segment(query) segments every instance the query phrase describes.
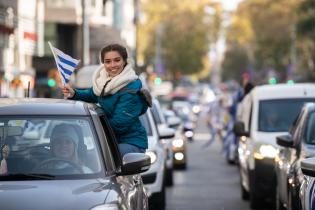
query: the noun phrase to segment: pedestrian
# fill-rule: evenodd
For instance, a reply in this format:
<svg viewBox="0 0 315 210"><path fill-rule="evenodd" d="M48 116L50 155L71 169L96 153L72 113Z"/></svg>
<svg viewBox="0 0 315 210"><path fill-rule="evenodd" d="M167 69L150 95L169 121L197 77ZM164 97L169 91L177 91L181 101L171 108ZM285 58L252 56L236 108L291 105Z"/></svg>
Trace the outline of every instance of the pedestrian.
<svg viewBox="0 0 315 210"><path fill-rule="evenodd" d="M67 85L62 87L62 91L64 95L73 100L80 100L92 103L98 103L102 108L108 119L118 141L118 146L122 156L127 153L134 152L144 153L148 146L148 138L145 129L140 123L139 116L145 113L148 107L148 105L141 95L138 94L142 87L142 83L136 74L130 62L129 62L126 48L119 44L110 44L101 49L100 56L101 66L95 71L92 77L92 87L87 89L74 89Z"/></svg>
<svg viewBox="0 0 315 210"><path fill-rule="evenodd" d="M208 146L212 144L216 138L217 137L219 137L222 141L223 135L223 131L225 127L226 111L226 110L224 107L224 101L222 96L218 96L220 97L215 101L210 104L210 108L209 109L207 118L207 122L210 132L211 136L208 142L206 142L205 146Z"/></svg>

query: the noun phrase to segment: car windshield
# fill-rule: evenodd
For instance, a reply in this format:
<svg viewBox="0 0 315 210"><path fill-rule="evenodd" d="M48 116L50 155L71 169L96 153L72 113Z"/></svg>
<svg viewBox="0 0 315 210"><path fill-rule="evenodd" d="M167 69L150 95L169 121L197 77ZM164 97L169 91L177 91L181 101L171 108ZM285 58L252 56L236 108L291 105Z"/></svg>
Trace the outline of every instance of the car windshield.
<svg viewBox="0 0 315 210"><path fill-rule="evenodd" d="M305 103L315 101L315 99L311 98L307 99L286 99L268 100L264 100L260 101L259 106L259 112L258 131L267 132L284 132L288 131L301 109Z"/></svg>
<svg viewBox="0 0 315 210"><path fill-rule="evenodd" d="M0 118L0 144L1 148L0 161L0 180L21 179L29 179L48 178L52 179L59 178L77 178L98 177L104 169L102 168L100 152L98 148L98 143L90 123L89 118L82 117L60 118L54 118L43 116L42 117L30 118L20 117Z"/></svg>
<svg viewBox="0 0 315 210"><path fill-rule="evenodd" d="M308 121L306 127L305 138L305 142L308 144L315 144L315 112L312 112L309 116Z"/></svg>

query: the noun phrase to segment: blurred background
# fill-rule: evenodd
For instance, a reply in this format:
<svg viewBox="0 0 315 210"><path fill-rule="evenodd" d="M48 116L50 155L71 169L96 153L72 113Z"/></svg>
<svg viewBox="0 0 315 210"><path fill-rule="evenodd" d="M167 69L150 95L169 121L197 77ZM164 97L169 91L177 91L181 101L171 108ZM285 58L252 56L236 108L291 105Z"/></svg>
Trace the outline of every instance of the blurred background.
<svg viewBox="0 0 315 210"><path fill-rule="evenodd" d="M81 67L99 63L98 54L102 46L110 42L118 42L128 47L130 55L139 74L144 72L153 89L157 86L166 92L180 84L189 84L204 83L219 86L234 85L240 82L243 74L247 74L256 84L313 81L315 77L314 73L315 51L315 39L314 32L315 16L312 12L315 7L312 0L242 0L122 0L0 0L0 97L24 97L29 82L32 97L60 97L58 86L60 82L52 54L47 43L49 41L56 47L73 57L81 60ZM72 83L76 81L75 74Z"/></svg>

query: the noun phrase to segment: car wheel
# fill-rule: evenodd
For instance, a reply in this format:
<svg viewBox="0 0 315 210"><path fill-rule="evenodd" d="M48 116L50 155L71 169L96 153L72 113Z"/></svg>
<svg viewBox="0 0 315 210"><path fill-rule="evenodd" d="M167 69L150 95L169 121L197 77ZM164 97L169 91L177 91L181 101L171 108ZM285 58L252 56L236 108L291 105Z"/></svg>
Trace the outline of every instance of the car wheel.
<svg viewBox="0 0 315 210"><path fill-rule="evenodd" d="M257 186L255 180L254 171L252 171L251 173L250 171L249 181L250 189L249 196L250 206L252 209L256 209L260 207L261 205L261 199L258 192L260 192L259 191L256 186Z"/></svg>
<svg viewBox="0 0 315 210"><path fill-rule="evenodd" d="M179 169L185 170L187 167L186 163L186 162L179 165L178 166Z"/></svg>
<svg viewBox="0 0 315 210"><path fill-rule="evenodd" d="M152 194L152 195L149 199L149 209L152 210L165 210L166 202L166 195L165 186L163 183L162 187L162 191L157 193Z"/></svg>
<svg viewBox="0 0 315 210"><path fill-rule="evenodd" d="M166 186L172 186L173 184L173 169L171 168L172 169L167 169L166 172L166 181L165 179Z"/></svg>

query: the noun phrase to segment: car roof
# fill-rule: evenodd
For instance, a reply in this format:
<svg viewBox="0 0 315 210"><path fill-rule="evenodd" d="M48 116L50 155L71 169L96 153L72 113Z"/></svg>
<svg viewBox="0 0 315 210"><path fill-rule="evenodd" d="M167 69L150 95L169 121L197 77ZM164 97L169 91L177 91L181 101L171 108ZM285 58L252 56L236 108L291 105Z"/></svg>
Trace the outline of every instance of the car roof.
<svg viewBox="0 0 315 210"><path fill-rule="evenodd" d="M290 84L286 84L266 85L256 86L251 92L251 94L254 98L259 100L264 99L274 99L295 98L315 98L315 84L307 83L297 83L292 85Z"/></svg>
<svg viewBox="0 0 315 210"><path fill-rule="evenodd" d="M61 99L37 98L0 98L0 115L78 115L90 115L88 109L92 110L96 108L93 104L89 104L84 102L71 100Z"/></svg>

